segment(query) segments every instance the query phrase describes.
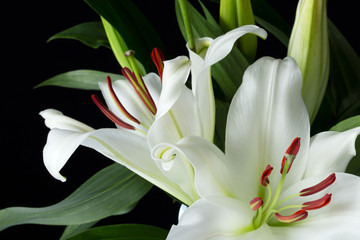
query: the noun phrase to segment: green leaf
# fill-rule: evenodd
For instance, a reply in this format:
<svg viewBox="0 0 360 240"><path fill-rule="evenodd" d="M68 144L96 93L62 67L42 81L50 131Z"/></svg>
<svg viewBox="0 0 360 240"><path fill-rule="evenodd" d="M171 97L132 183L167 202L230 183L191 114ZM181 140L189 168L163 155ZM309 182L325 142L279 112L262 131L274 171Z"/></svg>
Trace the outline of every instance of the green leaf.
<svg viewBox="0 0 360 240"><path fill-rule="evenodd" d="M56 39L72 39L77 40L87 45L88 46L96 49L102 46L109 48L110 48L110 45L101 22L85 22L87 23L82 23L65 30L52 36L48 41L48 42Z"/></svg>
<svg viewBox="0 0 360 240"><path fill-rule="evenodd" d="M346 39L330 20L328 22L329 31L330 53L330 79L328 88L331 88L327 92L327 98L330 102L330 104L333 108L333 112L338 119L344 119L350 117L359 112L360 108L360 60L357 54Z"/></svg>
<svg viewBox="0 0 360 240"><path fill-rule="evenodd" d="M226 99L230 100L235 93L237 89L240 85L242 81L242 77L246 68L247 68L249 64L244 56L236 46L234 46L230 54L226 58L212 66L211 71L214 78L221 90ZM215 38L219 36L224 34L220 27L214 20L210 13L206 9L203 4L202 7L204 11L207 18L204 18L189 2L189 14L192 21L193 33L195 38L208 37ZM186 35L179 7L176 1L176 13L179 27L185 39L186 39Z"/></svg>
<svg viewBox="0 0 360 240"><path fill-rule="evenodd" d="M93 222L85 223L84 224L72 225L67 226L64 231L61 237L60 236L60 240L65 240L75 235L85 231L92 227L93 226L98 222L96 221Z"/></svg>
<svg viewBox="0 0 360 240"><path fill-rule="evenodd" d="M360 126L360 115L359 115L352 117L342 121L337 124L330 129L330 131L334 131L341 132L352 129L356 127Z"/></svg>
<svg viewBox="0 0 360 240"><path fill-rule="evenodd" d="M79 234L69 239L70 240L111 240L142 240L140 239L147 240L164 240L168 234L167 230L153 226L146 225L140 224L121 224L117 225L112 225L94 228Z"/></svg>
<svg viewBox="0 0 360 240"><path fill-rule="evenodd" d="M356 116L352 117L342 121L331 128L330 131L334 131L341 132L349 130L360 126L360 114ZM349 163L346 170L347 173L356 174L354 175L360 176L360 139L357 139L355 143L356 152L357 154Z"/></svg>
<svg viewBox="0 0 360 240"><path fill-rule="evenodd" d="M154 67L150 60L151 51L154 47L158 47L164 50L163 45L154 28L133 2L132 0L83 0L104 18L118 31L126 43L129 49L135 50L136 54L135 56L140 62L144 64L145 69L153 69Z"/></svg>
<svg viewBox="0 0 360 240"><path fill-rule="evenodd" d="M117 74L109 73L93 70L75 70L71 71L57 75L49 79L44 81L36 86L35 88L46 86L56 86L70 88L86 90L99 90L98 82L105 82L107 76L110 76L112 80L126 79L121 75Z"/></svg>
<svg viewBox="0 0 360 240"><path fill-rule="evenodd" d="M125 214L132 210L136 203L151 189L152 185L148 182L119 164L114 163L100 171L94 175L68 197L62 201L54 205L40 208L14 207L7 208L0 211L0 230L4 229L11 226L22 224L66 225L74 225L92 222L116 214Z"/></svg>

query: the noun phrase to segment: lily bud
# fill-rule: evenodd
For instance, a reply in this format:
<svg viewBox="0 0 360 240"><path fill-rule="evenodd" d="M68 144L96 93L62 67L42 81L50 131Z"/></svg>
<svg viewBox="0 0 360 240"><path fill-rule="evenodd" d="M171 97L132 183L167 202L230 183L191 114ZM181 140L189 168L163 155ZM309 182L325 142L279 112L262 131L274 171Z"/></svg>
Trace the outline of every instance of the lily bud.
<svg viewBox="0 0 360 240"><path fill-rule="evenodd" d="M255 22L251 4L250 0L220 0L220 6L219 23L221 28L226 32L241 26L247 25L251 25L255 24ZM238 46L241 51L247 59L251 62L254 60L256 54L257 46L257 36L249 34L245 36L238 40Z"/></svg>
<svg viewBox="0 0 360 240"><path fill-rule="evenodd" d="M288 55L295 59L302 73L303 80L302 95L310 117L310 121L313 121L318 111L324 95L328 80L330 59L328 33L327 28L327 0L300 0L297 7L296 16L290 39L288 50Z"/></svg>

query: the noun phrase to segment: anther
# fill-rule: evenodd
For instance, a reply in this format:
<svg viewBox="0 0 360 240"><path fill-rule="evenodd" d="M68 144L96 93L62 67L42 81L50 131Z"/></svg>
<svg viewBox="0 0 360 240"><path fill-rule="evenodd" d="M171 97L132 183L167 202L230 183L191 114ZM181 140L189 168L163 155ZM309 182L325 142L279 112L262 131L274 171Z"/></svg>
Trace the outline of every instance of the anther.
<svg viewBox="0 0 360 240"><path fill-rule="evenodd" d="M282 174L285 164L288 165L287 172L285 173L288 173L298 153L300 146L300 138L298 137L296 137L291 144L287 150L282 160L281 168L280 173Z"/></svg>
<svg viewBox="0 0 360 240"><path fill-rule="evenodd" d="M269 165L267 165L267 166L263 173L262 174L260 181L262 185L266 187L269 183L270 182L268 178L268 177L271 173L273 169L274 168Z"/></svg>
<svg viewBox="0 0 360 240"><path fill-rule="evenodd" d="M291 223L295 222L300 221L306 218L308 215L307 211L303 210L300 210L289 216L283 216L278 213L275 213L275 217L281 222L287 223Z"/></svg>
<svg viewBox="0 0 360 240"><path fill-rule="evenodd" d="M330 174L327 178L316 185L313 186L302 190L300 192L300 196L308 196L319 192L325 189L331 185L331 184L335 182L336 178L335 173Z"/></svg>
<svg viewBox="0 0 360 240"><path fill-rule="evenodd" d="M164 65L163 63L164 61L164 56L160 49L159 48L155 48L152 50L151 57L151 58L157 69L161 80L162 82L162 77Z"/></svg>
<svg viewBox="0 0 360 240"><path fill-rule="evenodd" d="M257 197L253 199L250 202L250 206L253 211L255 211L260 208L263 204L263 201L261 197Z"/></svg>
<svg viewBox="0 0 360 240"><path fill-rule="evenodd" d="M330 203L332 194L326 194L321 198L319 199L314 201L310 201L302 204L304 206L300 209L307 210L313 210L321 208L329 204Z"/></svg>

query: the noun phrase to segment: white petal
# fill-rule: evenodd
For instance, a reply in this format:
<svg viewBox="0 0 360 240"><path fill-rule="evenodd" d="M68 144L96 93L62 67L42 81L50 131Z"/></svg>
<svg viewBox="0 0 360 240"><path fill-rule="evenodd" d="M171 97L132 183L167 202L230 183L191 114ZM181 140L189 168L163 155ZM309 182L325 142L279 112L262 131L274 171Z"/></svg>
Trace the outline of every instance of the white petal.
<svg viewBox="0 0 360 240"><path fill-rule="evenodd" d="M225 157L223 153L213 144L206 140L199 137L188 137L181 139L176 145L168 144L162 144L153 149L153 152L157 150L156 148L171 149L176 151L185 157L193 166L195 173L195 184L198 194L202 197L206 198L210 196L217 196L222 195L232 197L234 196L232 187L237 187L239 186L232 181L233 176L229 175L229 169L224 165Z"/></svg>
<svg viewBox="0 0 360 240"><path fill-rule="evenodd" d="M191 62L192 86L192 90L196 99L199 111L199 115L202 125L203 137L209 141L213 141L215 122L215 100L213 90L211 75L210 66L205 67L203 58L189 49L188 48ZM197 45L203 45L198 47L204 48L203 44L206 45L212 39L206 38L196 40Z"/></svg>
<svg viewBox="0 0 360 240"><path fill-rule="evenodd" d="M274 168L269 183L275 188L280 178L280 167L283 156L295 137L301 137L301 146L297 157L287 177L286 185L298 181L302 176L307 162L301 159L307 151L309 144L310 126L307 111L301 96L301 73L293 59L276 60L268 57L264 57L257 61L247 69L244 75L243 82L233 99L229 111L226 132L226 154L231 161L227 164L234 170L233 174L237 176L237 183L239 191L239 198L247 197L246 201L252 200L250 198L259 195L257 187L248 187L259 183L261 175L268 163Z"/></svg>
<svg viewBox="0 0 360 240"><path fill-rule="evenodd" d="M172 106L170 110L161 116L156 118L148 133L148 138L150 147L154 147L156 145L160 143L171 143L175 144L177 142L182 138L186 136L202 136L202 128L199 119L198 111L195 98L190 90L183 86L184 89L181 92L176 102Z"/></svg>
<svg viewBox="0 0 360 240"><path fill-rule="evenodd" d="M90 127L89 126L69 117L62 115L64 114L59 111L54 109L47 109L45 110L40 112L39 114L44 118L46 126L51 129L56 128L61 129L78 132L82 132L93 131L94 129Z"/></svg>
<svg viewBox="0 0 360 240"><path fill-rule="evenodd" d="M190 62L188 58L184 56L181 56L174 59L170 60L164 62L163 81L162 91L160 96L159 103L157 110L157 114L156 117L158 118L165 114L174 104L177 100L181 94L182 90L185 86L185 83L188 77L190 70Z"/></svg>
<svg viewBox="0 0 360 240"><path fill-rule="evenodd" d="M267 35L266 31L254 25L246 25L241 27L234 29L221 36L217 37L210 45L206 53L205 60L205 67L210 66L219 61L229 54L236 40L245 34L250 33L257 35L265 39Z"/></svg>
<svg viewBox="0 0 360 240"><path fill-rule="evenodd" d="M88 137L91 132L83 132L63 130L55 128L49 132L46 144L43 151L43 156L44 164L47 169L53 177L64 182L66 180L59 172L66 163L70 157L83 141Z"/></svg>
<svg viewBox="0 0 360 240"><path fill-rule="evenodd" d="M152 160L151 155L146 139L131 132L120 129L100 129L93 132L90 137L83 142L83 145L89 147L98 151L109 158L123 165L140 176L188 204L190 197L179 187L178 183L170 181L157 166L155 162Z"/></svg>
<svg viewBox="0 0 360 240"><path fill-rule="evenodd" d="M182 215L178 225L172 227L167 238L169 240L209 239L240 239L239 236L235 235L241 228L250 225L253 213L251 211L249 206L241 202L234 199L223 197L215 198L210 201L203 199L196 202L187 209Z"/></svg>
<svg viewBox="0 0 360 240"><path fill-rule="evenodd" d="M357 137L360 132L360 127L343 132L323 132L316 135L311 138L311 142L310 147L307 168L306 167L305 177L314 176L325 174L332 172L344 172L350 160L356 155L355 142Z"/></svg>
<svg viewBox="0 0 360 240"><path fill-rule="evenodd" d="M284 227L279 227L273 228L273 232L278 235L278 239L287 240L285 239L299 240L304 239L315 240L360 239L360 230L359 226L360 210L360 178L349 174L341 173L336 173L336 181L329 188L318 194L318 198L322 197L327 192L332 194L331 202L326 206L317 210L309 211L309 215L305 220L301 221L297 224L289 224ZM293 188L288 191L287 195L291 194L302 188L307 187L320 181L327 176L324 175L316 178L306 179L296 184ZM308 200L302 199L303 202Z"/></svg>

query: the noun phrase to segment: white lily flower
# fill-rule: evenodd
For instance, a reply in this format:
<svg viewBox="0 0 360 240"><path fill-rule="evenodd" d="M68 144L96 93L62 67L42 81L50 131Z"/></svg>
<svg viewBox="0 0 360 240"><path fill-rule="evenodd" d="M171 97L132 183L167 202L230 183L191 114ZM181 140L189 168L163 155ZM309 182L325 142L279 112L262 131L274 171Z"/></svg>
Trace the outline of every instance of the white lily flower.
<svg viewBox="0 0 360 240"><path fill-rule="evenodd" d="M200 136L210 140L213 136L214 126L214 103L210 75L210 66L225 57L230 51L236 39L247 33L253 33L265 37L267 32L255 26L246 26L234 30L214 40L208 39L202 39L197 42L204 45L204 41L209 44L205 47L206 56L204 60L196 54L191 52L190 60L184 56L165 62L163 71L162 58L160 53L155 51L152 56L161 77L151 73L140 79L127 68L123 68L123 74L130 82L119 80L113 83L107 78L107 84L101 82L99 85L106 102L107 107L93 94L93 100L107 117L115 123L117 128L96 130L84 124L65 116L61 112L51 109L45 110L40 113L45 120L46 125L51 129L44 150L44 163L49 172L57 179L65 182L65 179L59 172L66 163L74 151L81 145L94 149L113 160L125 166L136 173L169 193L184 203L190 205L199 198L198 194L194 186L194 172L190 163L185 159L178 157L171 152L161 147L157 147L155 162L152 158L150 147L164 143L170 143L174 144L184 136ZM192 90L188 89L185 84L191 68L193 84Z"/></svg>
<svg viewBox="0 0 360 240"><path fill-rule="evenodd" d="M196 137L188 137L171 146L178 155L184 155L193 165L195 172L195 185L201 198L187 209L182 215L178 225L172 227L167 239L250 239L286 239L298 240L306 238L311 240L334 239L360 239L359 219L360 215L360 177L344 173L347 164L356 153L354 143L360 131L360 127L344 132L323 132L310 138L309 116L301 96L301 74L293 58L278 60L266 57L259 60L247 69L241 86L234 97L229 110L226 132L225 154L209 141Z"/></svg>

